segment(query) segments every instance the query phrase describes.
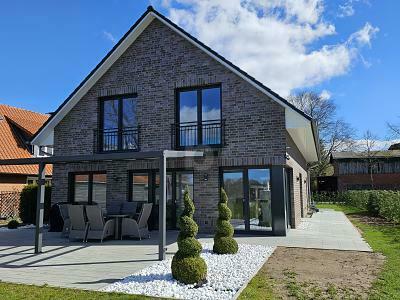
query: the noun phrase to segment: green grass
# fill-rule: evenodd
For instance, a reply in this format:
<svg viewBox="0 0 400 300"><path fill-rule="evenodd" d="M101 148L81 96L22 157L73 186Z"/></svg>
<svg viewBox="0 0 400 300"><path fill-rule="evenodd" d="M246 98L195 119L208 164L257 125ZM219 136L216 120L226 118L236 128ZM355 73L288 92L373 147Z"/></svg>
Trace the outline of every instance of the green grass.
<svg viewBox="0 0 400 300"><path fill-rule="evenodd" d="M156 299L143 296L130 295L113 293L105 293L71 289L55 288L44 285L45 286L39 286L16 284L0 282L0 299L15 300L41 300L66 299L70 300L105 299L131 300L148 299Z"/></svg>
<svg viewBox="0 0 400 300"><path fill-rule="evenodd" d="M331 208L340 211L344 211L350 218L353 223L362 231L364 239L366 240L375 252L382 253L386 258L386 259L383 269L374 283L370 295L370 299L400 299L400 225L377 225L367 224L359 221L355 218L351 218L352 214L357 213L367 214L366 213L356 208L347 207L343 205L327 204L319 204L318 208Z"/></svg>

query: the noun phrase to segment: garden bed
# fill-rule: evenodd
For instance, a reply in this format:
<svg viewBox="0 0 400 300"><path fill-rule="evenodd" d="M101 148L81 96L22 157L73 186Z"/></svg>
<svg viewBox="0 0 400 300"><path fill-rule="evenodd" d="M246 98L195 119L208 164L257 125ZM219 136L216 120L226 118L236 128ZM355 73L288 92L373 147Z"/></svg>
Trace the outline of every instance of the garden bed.
<svg viewBox="0 0 400 300"><path fill-rule="evenodd" d="M240 244L238 253L233 255L217 255L212 252L212 244L203 244L203 250L201 255L205 260L208 266L207 283L200 287L181 284L172 277L170 265L171 265L171 259L159 262L136 273L110 285L104 288L103 291L145 295L150 296L183 299L233 299L237 293L256 273L274 251L276 247L257 246Z"/></svg>

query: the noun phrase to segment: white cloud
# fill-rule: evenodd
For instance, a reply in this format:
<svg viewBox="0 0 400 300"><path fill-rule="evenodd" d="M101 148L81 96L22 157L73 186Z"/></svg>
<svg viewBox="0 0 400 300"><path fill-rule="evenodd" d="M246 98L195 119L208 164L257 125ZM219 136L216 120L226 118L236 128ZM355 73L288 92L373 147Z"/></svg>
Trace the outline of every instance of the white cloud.
<svg viewBox="0 0 400 300"><path fill-rule="evenodd" d="M353 6L353 1L349 0L351 1L348 1L344 4L343 5L339 5L339 12L338 17L344 18L342 17L347 17L351 16L355 14L355 10Z"/></svg>
<svg viewBox="0 0 400 300"><path fill-rule="evenodd" d="M272 0L268 1L260 0L171 0L164 2L168 10L171 19L228 59L271 88L284 96L288 95L293 89L311 87L331 78L345 74L350 70L352 63L358 59L361 47L365 45L370 45L371 40L378 30L368 23L361 29L341 43L330 45L314 46L322 39L336 34L335 26L324 19L324 0Z"/></svg>
<svg viewBox="0 0 400 300"><path fill-rule="evenodd" d="M331 92L328 91L324 89L320 94L320 97L325 100L329 100L330 99L332 95Z"/></svg>
<svg viewBox="0 0 400 300"><path fill-rule="evenodd" d="M352 34L349 39L349 43L354 41L361 45L362 46L366 45L371 46L371 39L376 36L377 32L378 33L380 28L372 26L368 21L360 30Z"/></svg>
<svg viewBox="0 0 400 300"><path fill-rule="evenodd" d="M103 30L103 35L106 39L110 41L114 44L118 43L117 42L117 40L110 32Z"/></svg>
<svg viewBox="0 0 400 300"><path fill-rule="evenodd" d="M379 150L388 150L389 147L394 144L399 143L400 143L400 140L396 139L392 140L374 140L371 142L372 148L372 150L376 151ZM365 151L366 145L366 140L362 139L355 141L355 149L359 151Z"/></svg>

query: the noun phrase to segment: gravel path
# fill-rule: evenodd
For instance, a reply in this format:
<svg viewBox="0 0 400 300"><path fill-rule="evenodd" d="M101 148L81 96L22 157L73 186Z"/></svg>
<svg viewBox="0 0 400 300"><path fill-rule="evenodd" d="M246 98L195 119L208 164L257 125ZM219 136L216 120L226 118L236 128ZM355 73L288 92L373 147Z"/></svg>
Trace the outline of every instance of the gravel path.
<svg viewBox="0 0 400 300"><path fill-rule="evenodd" d="M171 263L171 259L159 262L136 273L106 287L102 290L108 292L118 292L151 296L184 299L232 299L240 288L249 281L254 274L264 263L276 248L274 247L259 246L240 244L238 253L234 255L217 255L212 253L212 244L203 244L203 251L201 255L205 260L208 267L207 284L197 288L191 285L182 285L172 278L170 267Z"/></svg>

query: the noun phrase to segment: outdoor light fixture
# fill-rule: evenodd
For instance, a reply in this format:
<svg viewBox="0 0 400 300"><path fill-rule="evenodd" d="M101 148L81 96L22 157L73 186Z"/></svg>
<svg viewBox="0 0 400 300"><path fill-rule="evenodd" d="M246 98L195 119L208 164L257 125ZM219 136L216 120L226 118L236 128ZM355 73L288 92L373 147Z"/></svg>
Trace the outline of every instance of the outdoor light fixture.
<svg viewBox="0 0 400 300"><path fill-rule="evenodd" d="M297 182L301 181L300 180L300 177L298 175L296 178Z"/></svg>
<svg viewBox="0 0 400 300"><path fill-rule="evenodd" d="M208 175L209 174L205 173L203 175L203 181L208 181Z"/></svg>

